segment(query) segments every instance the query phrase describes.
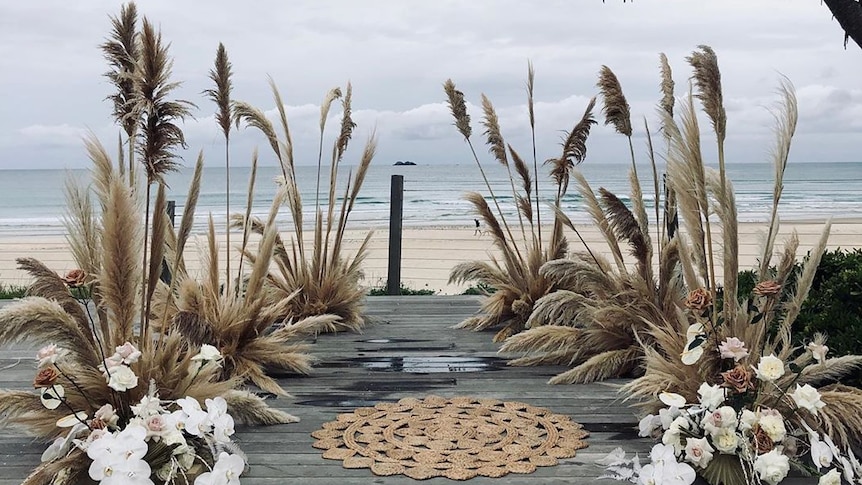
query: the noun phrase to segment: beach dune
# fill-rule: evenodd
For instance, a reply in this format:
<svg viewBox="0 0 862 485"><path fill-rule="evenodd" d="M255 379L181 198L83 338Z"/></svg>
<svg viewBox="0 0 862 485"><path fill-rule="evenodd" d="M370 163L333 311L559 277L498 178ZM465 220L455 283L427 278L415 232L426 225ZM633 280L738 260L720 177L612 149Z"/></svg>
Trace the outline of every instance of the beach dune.
<svg viewBox="0 0 862 485"><path fill-rule="evenodd" d="M449 285L448 280L450 268L459 263L476 260L487 261L490 254L498 254L491 236L485 233L475 235L475 227L436 227L416 228L408 227L403 230L402 249L402 283L414 289L430 289L442 294L457 294L463 292L467 285ZM64 236L22 236L0 236L0 282L7 284L26 284L30 281L26 273L17 269L15 259L19 257L34 257L59 273L63 273L76 267ZM374 230L364 265L365 285L369 287L382 286L386 284L388 259L388 229ZM759 257L759 251L768 226L762 223L741 223L739 229L739 256L741 269L754 267ZM824 221L802 221L782 224L777 242L776 251L780 249L785 238L795 229L799 235L800 245L800 258L817 243L823 228ZM839 220L833 222L828 249L842 248L846 249L862 247L862 220ZM579 231L593 251L609 255L599 230L593 225L582 224L577 226ZM352 256L367 233L368 229L351 229L345 235L345 254ZM186 254L189 270L196 275L200 270L200 248L204 246L202 238L198 244L192 243L187 246ZM584 247L570 230L567 234L571 251L583 251ZM232 251L233 260L238 259L238 251ZM224 240L219 244L224 258ZM716 260L716 268L719 273L722 266ZM232 243L240 238L235 236Z"/></svg>

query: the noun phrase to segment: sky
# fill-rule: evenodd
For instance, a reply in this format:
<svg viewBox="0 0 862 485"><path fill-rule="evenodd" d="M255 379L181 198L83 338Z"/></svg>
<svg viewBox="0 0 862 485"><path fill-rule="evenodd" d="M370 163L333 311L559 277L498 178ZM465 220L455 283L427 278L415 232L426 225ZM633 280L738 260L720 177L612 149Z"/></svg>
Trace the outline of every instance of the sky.
<svg viewBox="0 0 862 485"><path fill-rule="evenodd" d="M540 160L558 155L562 135L580 118L589 99L597 94L595 84L600 66L607 65L616 73L631 105L639 160L645 161L644 117L656 128L660 51L667 54L674 72L677 97L687 94L691 70L685 59L699 44L711 45L719 56L728 121L727 162L768 162L772 142L773 108L777 101L776 87L784 74L798 90L800 121L790 158L804 162L862 161L862 50L852 43L844 50L842 31L820 0L638 0L634 2L587 0L536 1L510 0L431 1L385 0L340 1L312 0L203 1L139 0L137 9L159 27L174 59L173 79L183 83L174 96L197 103L193 118L183 124L189 149L179 151L184 165L192 165L198 151L203 150L208 165L222 165L223 140L213 118L214 105L200 93L212 85L207 76L219 42L224 42L234 69L234 99L249 102L276 119L275 103L267 81L270 75L279 88L286 107L299 164L316 164L321 100L331 88L352 82L354 120L359 124L345 163L356 163L369 136L375 131L379 144L375 164L409 160L422 164L472 162L471 154L452 123L441 84L450 77L466 95L477 135L481 135L479 102L484 92L496 106L505 140L522 153L531 153L525 86L528 60L534 64L538 156ZM113 89L103 76L108 67L97 46L109 35L109 16L118 14L122 2L106 0L69 1L43 0L0 3L0 168L81 168L89 166L81 139L91 131L115 154L119 129L114 123L107 100ZM610 128L599 124L589 139L587 163L627 163L628 144ZM262 165L276 162L260 132L243 127L232 134L233 165L249 165L254 147L260 147ZM340 108L333 106L325 142L328 147L337 130ZM704 140L705 159L715 160L714 141ZM485 149L478 149L483 161L492 162Z"/></svg>

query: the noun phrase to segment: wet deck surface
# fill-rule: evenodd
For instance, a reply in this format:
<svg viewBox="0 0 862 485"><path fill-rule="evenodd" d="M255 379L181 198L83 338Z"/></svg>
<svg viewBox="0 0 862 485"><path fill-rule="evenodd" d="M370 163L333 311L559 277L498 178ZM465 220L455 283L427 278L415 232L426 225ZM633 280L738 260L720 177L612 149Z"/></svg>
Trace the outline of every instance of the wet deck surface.
<svg viewBox="0 0 862 485"><path fill-rule="evenodd" d="M447 397L466 396L524 402L570 416L590 431L589 447L556 466L541 468L529 475L512 474L494 479L479 477L467 481L472 484L593 484L605 470L592 463L620 445L628 452L648 453L653 441L636 437L636 417L617 392L621 380L588 385L550 386L545 381L565 369L558 367L519 368L506 366L491 340L492 332L477 333L449 328L478 309L478 297L410 297L369 297L366 313L375 321L361 334L320 335L312 351L319 359L314 375L307 377L284 376L278 380L293 397L269 401L272 405L299 417L300 423L269 427L238 427L235 439L248 456L251 468L242 478L243 485L298 483L308 485L402 484L415 482L405 476L377 477L367 469L344 469L339 461L323 459L319 450L313 449L311 433L336 416L359 407L411 397L421 398L430 394ZM0 437L0 485L19 483L38 463L45 445L5 430ZM26 388L34 373L30 363L32 352L0 351L0 387ZM421 481L433 485L455 482L444 477ZM599 483L620 483L600 479Z"/></svg>

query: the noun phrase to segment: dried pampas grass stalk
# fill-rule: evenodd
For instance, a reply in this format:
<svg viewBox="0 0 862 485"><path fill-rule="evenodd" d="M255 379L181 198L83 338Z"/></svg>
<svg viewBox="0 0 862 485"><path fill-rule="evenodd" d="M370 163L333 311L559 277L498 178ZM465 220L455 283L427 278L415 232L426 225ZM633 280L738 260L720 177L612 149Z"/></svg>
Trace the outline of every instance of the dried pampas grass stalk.
<svg viewBox="0 0 862 485"><path fill-rule="evenodd" d="M135 2L130 2L123 5L119 15L111 17L112 30L110 36L100 47L111 68L105 75L114 86L117 91L107 98L112 102L112 115L126 133L128 146L128 186L134 186L135 182L134 155L134 140L138 124L138 79L137 64L140 54L139 36L137 30L138 16Z"/></svg>
<svg viewBox="0 0 862 485"><path fill-rule="evenodd" d="M222 131L225 141L225 185L226 243L225 292L230 293L232 283L231 270L230 213L230 135L232 123L231 103L232 83L232 66L229 60L225 46L219 42L214 67L210 70L209 77L215 84L215 88L205 90L204 94L212 100L216 105L215 121Z"/></svg>
<svg viewBox="0 0 862 485"><path fill-rule="evenodd" d="M190 115L190 108L193 104L186 101L173 101L168 99L169 94L178 87L180 83L170 81L172 61L168 54L168 46L163 43L161 35L147 18L144 18L141 33L141 50L139 66L140 76L139 83L140 97L138 101L138 107L140 115L140 131L138 143L138 150L145 168L146 176L145 219L143 245L142 268L148 268L148 253L147 249L149 232L151 188L153 183L164 184L164 175L178 168L174 151L178 147L186 147L183 130L176 124ZM141 344L144 349L149 345L149 312L151 304L146 291L141 293ZM147 276L145 272L142 287L148 288Z"/></svg>

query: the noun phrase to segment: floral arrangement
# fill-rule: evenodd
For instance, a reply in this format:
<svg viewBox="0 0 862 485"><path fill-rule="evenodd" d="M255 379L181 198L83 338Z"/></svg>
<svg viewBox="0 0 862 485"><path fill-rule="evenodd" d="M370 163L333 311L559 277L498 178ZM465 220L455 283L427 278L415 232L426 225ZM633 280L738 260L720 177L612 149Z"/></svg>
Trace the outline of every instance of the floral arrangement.
<svg viewBox="0 0 862 485"><path fill-rule="evenodd" d="M665 392L658 396L664 406L658 413L645 416L639 423L639 436L661 438L661 443L652 448L649 465L641 466L638 459L627 460L620 449L605 461L616 478L643 484L692 484L697 474L703 475L711 483L779 484L793 467L808 474L819 475L819 485L839 485L842 478L851 484L862 478L862 465L850 448L841 449L828 434L816 431L807 421L816 419L826 406L819 391L809 384L797 383L805 369L800 362L823 367L828 347L819 342L809 343L804 354L788 365L773 354L760 356L755 367L738 363L750 355L744 343L736 337L728 337L715 349L729 369L720 373L720 384L702 383L698 389L698 402L692 403L680 394ZM689 349L681 358L695 364L704 350L705 333L700 323L689 328Z"/></svg>
<svg viewBox="0 0 862 485"><path fill-rule="evenodd" d="M129 414L107 402L96 409L97 403L88 402L92 415L87 411L76 411L75 405L67 398L64 386L57 382L61 375L87 399L87 394L63 369L66 350L51 344L37 351L38 372L34 380L34 387L39 390L40 400L46 409L53 410L63 407L73 413L56 421L58 428L70 428L67 433L56 438L41 456L42 463L49 463L65 459L73 449L84 452L90 461L87 473L90 479L103 484L153 484L152 474L162 483L190 483L190 477L196 477L193 484L236 483L245 468L245 459L231 443L235 422L228 412L226 400L220 396L205 400L205 410L195 397L185 397L172 402L160 400L154 381L145 396L128 408ZM108 387L118 393L125 393L141 384L131 367L139 361L143 353L127 341L105 360L101 368ZM206 345L191 359L198 370L219 365L222 357L214 347ZM213 466L208 465L217 456Z"/></svg>

